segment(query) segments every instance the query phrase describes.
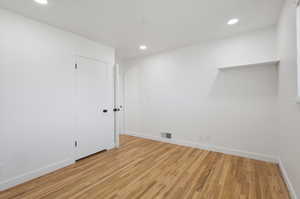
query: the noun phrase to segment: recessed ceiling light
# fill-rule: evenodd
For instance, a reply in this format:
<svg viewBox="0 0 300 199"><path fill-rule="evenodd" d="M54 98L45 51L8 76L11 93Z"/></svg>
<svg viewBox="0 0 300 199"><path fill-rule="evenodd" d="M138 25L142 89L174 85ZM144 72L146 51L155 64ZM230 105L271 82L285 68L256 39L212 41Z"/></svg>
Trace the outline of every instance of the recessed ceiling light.
<svg viewBox="0 0 300 199"><path fill-rule="evenodd" d="M235 18L231 19L230 19L227 24L230 25L234 25L238 23L239 21L239 19Z"/></svg>
<svg viewBox="0 0 300 199"><path fill-rule="evenodd" d="M147 46L145 45L140 45L139 48L141 50L147 50Z"/></svg>
<svg viewBox="0 0 300 199"><path fill-rule="evenodd" d="M48 0L34 0L35 2L43 5L47 5L48 4Z"/></svg>

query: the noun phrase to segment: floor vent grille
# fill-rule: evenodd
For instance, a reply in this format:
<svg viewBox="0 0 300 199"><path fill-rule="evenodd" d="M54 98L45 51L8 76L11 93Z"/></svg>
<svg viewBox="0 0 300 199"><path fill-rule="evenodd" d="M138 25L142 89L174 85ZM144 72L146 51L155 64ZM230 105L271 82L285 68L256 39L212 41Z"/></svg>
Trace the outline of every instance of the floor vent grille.
<svg viewBox="0 0 300 199"><path fill-rule="evenodd" d="M161 136L162 138L171 139L172 139L172 134L171 133L163 132L162 131Z"/></svg>

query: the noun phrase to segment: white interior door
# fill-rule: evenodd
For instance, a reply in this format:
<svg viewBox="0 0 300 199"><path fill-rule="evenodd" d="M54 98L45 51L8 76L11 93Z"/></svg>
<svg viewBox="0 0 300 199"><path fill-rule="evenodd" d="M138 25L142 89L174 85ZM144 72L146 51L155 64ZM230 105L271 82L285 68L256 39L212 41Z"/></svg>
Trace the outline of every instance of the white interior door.
<svg viewBox="0 0 300 199"><path fill-rule="evenodd" d="M82 158L103 150L113 148L114 146L114 113L113 111L114 101L113 66L111 66L95 59L77 57L76 63L77 89L77 127L76 152L76 159Z"/></svg>

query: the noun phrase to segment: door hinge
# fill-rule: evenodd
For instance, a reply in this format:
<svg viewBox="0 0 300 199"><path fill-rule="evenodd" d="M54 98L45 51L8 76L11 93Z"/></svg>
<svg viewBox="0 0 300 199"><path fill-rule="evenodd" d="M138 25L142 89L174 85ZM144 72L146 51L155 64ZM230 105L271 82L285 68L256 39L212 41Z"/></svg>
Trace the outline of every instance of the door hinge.
<svg viewBox="0 0 300 199"><path fill-rule="evenodd" d="M78 67L77 62L75 65L75 69L79 68Z"/></svg>
<svg viewBox="0 0 300 199"><path fill-rule="evenodd" d="M77 148L78 144L76 140L75 143L75 148Z"/></svg>

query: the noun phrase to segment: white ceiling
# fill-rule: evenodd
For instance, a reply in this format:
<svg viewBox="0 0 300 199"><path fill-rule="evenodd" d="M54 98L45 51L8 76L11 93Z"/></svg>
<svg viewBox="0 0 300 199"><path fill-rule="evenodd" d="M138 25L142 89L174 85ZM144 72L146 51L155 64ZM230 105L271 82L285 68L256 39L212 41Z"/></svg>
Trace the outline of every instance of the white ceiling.
<svg viewBox="0 0 300 199"><path fill-rule="evenodd" d="M224 37L276 24L278 19L281 7L284 0L48 0L49 4L46 6L37 5L33 0L0 0L0 6L24 15L69 31L74 32L96 41L115 47L119 55L124 58L130 58L142 55L166 50L206 40ZM229 19L236 17L240 19L240 23L235 26L229 26L226 24ZM142 52L137 48L142 44L148 45L148 51Z"/></svg>

